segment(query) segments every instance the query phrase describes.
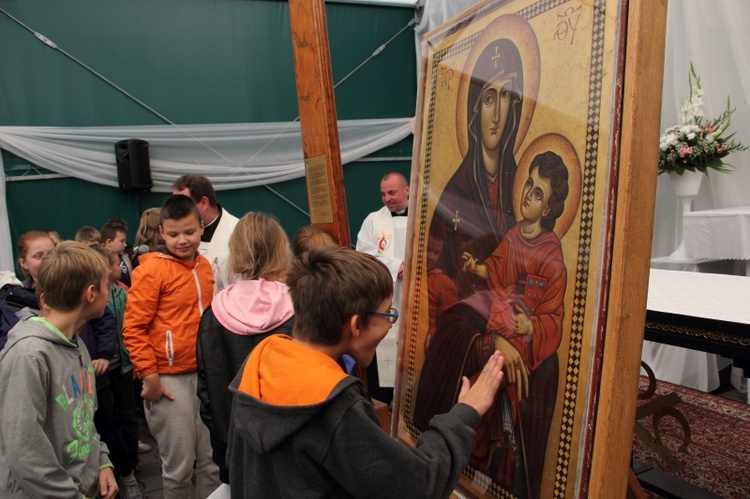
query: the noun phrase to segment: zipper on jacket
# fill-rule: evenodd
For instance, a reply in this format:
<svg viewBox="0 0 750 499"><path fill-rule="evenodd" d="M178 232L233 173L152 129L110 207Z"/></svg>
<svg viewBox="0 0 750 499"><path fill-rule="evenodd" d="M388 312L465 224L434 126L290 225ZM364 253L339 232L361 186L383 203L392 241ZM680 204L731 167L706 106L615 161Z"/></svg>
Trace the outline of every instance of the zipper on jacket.
<svg viewBox="0 0 750 499"><path fill-rule="evenodd" d="M166 343L165 347L168 363L170 367L174 365L174 348L172 332L171 330L166 330Z"/></svg>
<svg viewBox="0 0 750 499"><path fill-rule="evenodd" d="M199 315L201 318L204 310L202 302L202 292L200 283L197 272L197 264L191 271L193 275L196 284L198 295L198 299Z"/></svg>

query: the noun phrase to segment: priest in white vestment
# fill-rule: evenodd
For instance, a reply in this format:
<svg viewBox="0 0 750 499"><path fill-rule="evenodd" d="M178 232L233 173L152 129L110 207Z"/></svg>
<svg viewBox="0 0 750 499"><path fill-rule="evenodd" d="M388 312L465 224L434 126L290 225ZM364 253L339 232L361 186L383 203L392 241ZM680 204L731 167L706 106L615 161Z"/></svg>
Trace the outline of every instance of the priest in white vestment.
<svg viewBox="0 0 750 499"><path fill-rule="evenodd" d="M364 221L357 237L356 250L376 257L388 267L394 280L393 306L401 312L401 304L403 288L403 275L406 239L409 186L405 175L392 171L384 176L380 185L381 198L385 206L379 210L368 215ZM391 403L397 366L397 341L399 329L398 320L377 347L376 353L377 369L377 379L372 379L373 368L368 369L368 381L371 396L386 403Z"/></svg>

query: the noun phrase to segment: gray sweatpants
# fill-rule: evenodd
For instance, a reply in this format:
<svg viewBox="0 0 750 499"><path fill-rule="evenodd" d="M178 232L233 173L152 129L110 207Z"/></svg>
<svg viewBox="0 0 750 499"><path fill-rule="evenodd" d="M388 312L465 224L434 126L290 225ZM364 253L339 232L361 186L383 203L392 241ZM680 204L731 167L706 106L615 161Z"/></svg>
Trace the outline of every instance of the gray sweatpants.
<svg viewBox="0 0 750 499"><path fill-rule="evenodd" d="M200 417L199 410L200 403L197 394L197 373L173 375L160 375L160 381L167 391L174 396L174 401L164 397L158 402L145 401L145 413L148 426L158 445L162 468L163 492L165 499L184 499L192 496L202 499L208 497L220 484L218 467L213 463L209 432ZM194 463L196 475L196 494L191 494Z"/></svg>

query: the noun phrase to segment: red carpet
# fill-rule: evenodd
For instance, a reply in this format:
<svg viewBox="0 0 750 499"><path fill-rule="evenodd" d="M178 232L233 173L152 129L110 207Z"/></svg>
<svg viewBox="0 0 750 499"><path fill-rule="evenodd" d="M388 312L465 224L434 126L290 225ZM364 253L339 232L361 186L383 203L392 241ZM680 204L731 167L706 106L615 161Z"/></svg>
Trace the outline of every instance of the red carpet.
<svg viewBox="0 0 750 499"><path fill-rule="evenodd" d="M683 431L679 423L672 417L663 417L659 426L662 442L685 468L680 472L674 472L645 444L638 437L633 438L633 458L674 475L687 482L726 498L750 498L750 405L659 381L656 388L656 395L664 395L674 391L683 401L675 406L687 419L692 433L692 439L685 454L678 450L683 441ZM647 417L639 421L649 433L653 436L652 417ZM641 377L639 390L644 391L648 383L646 377ZM638 401L640 405L648 401Z"/></svg>

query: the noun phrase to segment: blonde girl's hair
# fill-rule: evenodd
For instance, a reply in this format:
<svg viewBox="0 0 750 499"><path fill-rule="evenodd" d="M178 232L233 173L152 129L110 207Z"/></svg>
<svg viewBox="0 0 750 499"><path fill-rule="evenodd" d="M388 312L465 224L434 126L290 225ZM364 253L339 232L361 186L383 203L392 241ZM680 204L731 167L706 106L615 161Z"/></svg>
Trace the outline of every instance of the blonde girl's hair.
<svg viewBox="0 0 750 499"><path fill-rule="evenodd" d="M152 207L144 211L140 218L139 226L136 233L134 244L134 248L145 244L151 251L157 246L164 243L159 231L160 211L162 210L158 207Z"/></svg>
<svg viewBox="0 0 750 499"><path fill-rule="evenodd" d="M287 235L275 217L259 212L249 212L241 218L235 227L229 241L229 267L235 273L240 275L244 280L263 279L271 281L283 280L291 264L291 249Z"/></svg>

